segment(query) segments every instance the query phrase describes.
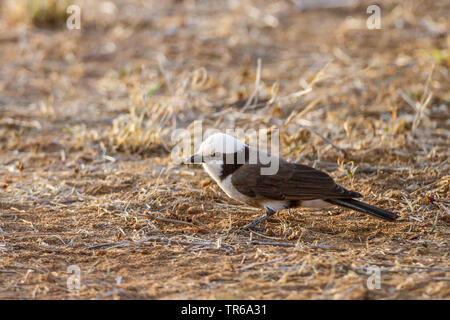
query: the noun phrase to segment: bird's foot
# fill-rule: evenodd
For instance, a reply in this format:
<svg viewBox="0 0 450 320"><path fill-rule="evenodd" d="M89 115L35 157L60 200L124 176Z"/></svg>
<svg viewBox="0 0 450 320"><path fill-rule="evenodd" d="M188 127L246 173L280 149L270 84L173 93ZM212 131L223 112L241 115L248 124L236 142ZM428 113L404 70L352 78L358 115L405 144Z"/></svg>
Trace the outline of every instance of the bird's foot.
<svg viewBox="0 0 450 320"><path fill-rule="evenodd" d="M245 230L248 229L253 229L259 231L264 231L264 229L262 228L256 228L257 225L271 217L271 215L266 215L262 217L255 220L248 224L241 228Z"/></svg>
<svg viewBox="0 0 450 320"><path fill-rule="evenodd" d="M260 232L264 232L265 230L265 229L261 227L251 226L251 224L247 224L249 225L246 225L240 228L241 230L250 231L252 230Z"/></svg>

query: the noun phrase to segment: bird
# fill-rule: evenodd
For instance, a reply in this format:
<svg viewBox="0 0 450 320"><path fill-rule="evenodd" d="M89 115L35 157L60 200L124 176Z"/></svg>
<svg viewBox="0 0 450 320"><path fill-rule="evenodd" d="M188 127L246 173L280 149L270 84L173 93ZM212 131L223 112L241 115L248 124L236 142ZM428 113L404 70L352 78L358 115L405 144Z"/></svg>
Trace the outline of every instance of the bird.
<svg viewBox="0 0 450 320"><path fill-rule="evenodd" d="M354 210L387 221L395 221L398 216L392 212L355 199L363 197L360 193L346 189L335 182L330 175L317 169L301 164L289 162L262 150L248 145L230 135L222 133L216 133L206 138L201 144L197 152L188 158L187 162L193 164L202 164L203 168L209 175L229 197L253 207L264 209L265 215L244 226L243 229L251 229L272 216L278 211L285 209L306 207L325 208L334 205ZM260 161L263 156L277 163L278 169L274 174L263 174L262 170L270 165L267 161Z"/></svg>

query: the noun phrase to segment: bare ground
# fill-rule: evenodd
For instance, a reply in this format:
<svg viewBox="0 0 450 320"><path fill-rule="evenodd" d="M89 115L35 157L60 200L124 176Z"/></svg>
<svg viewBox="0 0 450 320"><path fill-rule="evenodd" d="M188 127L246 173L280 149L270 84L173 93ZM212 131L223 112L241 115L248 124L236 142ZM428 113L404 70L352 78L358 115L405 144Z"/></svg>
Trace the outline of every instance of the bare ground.
<svg viewBox="0 0 450 320"><path fill-rule="evenodd" d="M382 5L382 30L367 30L366 25L368 2L356 1L354 5L335 8L300 8L291 1L249 1L244 4L231 2L175 1L144 2L129 0L108 2L75 1L82 7L82 29L69 31L60 26L36 26L24 13L19 1L6 1L0 11L0 272L0 299L9 299L365 299L446 299L450 298L449 227L449 44L449 1L385 1ZM264 224L265 233L243 231L238 229L263 213L230 200L199 168L172 163L170 134L174 128L191 128L197 118L205 128L280 128L283 156L328 171L340 184L364 194L367 202L394 210L401 216L397 223L387 223L344 209L317 210L309 209L282 211ZM81 290L69 291L67 267L75 265L81 269ZM371 266L380 268L381 289L368 289ZM245 103L255 90L258 57L262 59L258 95L259 103Z"/></svg>

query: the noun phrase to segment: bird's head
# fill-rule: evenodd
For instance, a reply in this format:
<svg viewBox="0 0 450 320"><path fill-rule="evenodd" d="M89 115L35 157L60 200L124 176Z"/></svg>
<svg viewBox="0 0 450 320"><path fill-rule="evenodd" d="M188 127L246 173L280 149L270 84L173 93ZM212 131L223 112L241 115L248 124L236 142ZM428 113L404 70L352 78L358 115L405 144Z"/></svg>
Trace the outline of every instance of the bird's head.
<svg viewBox="0 0 450 320"><path fill-rule="evenodd" d="M219 177L224 173L224 166L238 166L244 164L248 155L248 146L242 142L229 135L221 133L217 133L210 136L205 140L202 143L197 153L191 156L189 162L197 164L203 164L206 170L214 176Z"/></svg>

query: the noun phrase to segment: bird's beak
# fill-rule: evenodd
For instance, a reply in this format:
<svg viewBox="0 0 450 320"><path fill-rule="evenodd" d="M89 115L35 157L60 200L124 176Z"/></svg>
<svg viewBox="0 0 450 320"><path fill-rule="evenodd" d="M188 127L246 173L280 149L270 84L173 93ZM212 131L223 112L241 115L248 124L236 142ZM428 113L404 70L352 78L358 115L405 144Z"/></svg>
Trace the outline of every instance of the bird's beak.
<svg viewBox="0 0 450 320"><path fill-rule="evenodd" d="M195 155L192 155L189 159L188 163L199 164L203 162L203 160L202 155L198 154L193 154Z"/></svg>

